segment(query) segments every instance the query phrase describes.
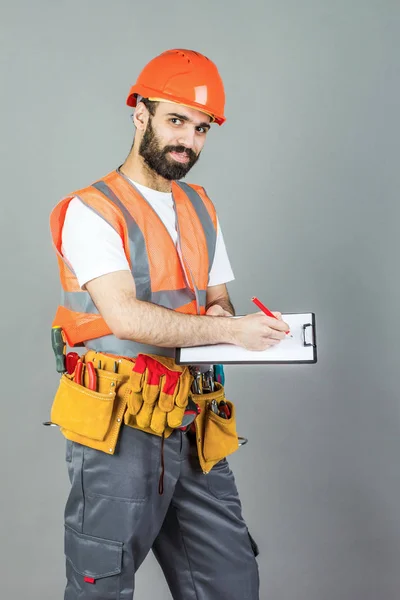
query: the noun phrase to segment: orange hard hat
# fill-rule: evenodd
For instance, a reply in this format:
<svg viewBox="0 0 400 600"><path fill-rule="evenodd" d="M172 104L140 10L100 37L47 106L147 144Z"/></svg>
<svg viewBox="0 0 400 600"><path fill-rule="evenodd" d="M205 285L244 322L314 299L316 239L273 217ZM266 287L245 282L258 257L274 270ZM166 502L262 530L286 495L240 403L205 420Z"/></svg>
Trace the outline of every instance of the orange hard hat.
<svg viewBox="0 0 400 600"><path fill-rule="evenodd" d="M206 113L218 124L222 125L226 119L224 115L225 95L223 83L216 66L210 59L195 51L182 49L174 49L162 53L147 64L140 74L135 85L131 87L127 101L128 106L135 107L137 103L137 95L153 100L169 101L188 106Z"/></svg>

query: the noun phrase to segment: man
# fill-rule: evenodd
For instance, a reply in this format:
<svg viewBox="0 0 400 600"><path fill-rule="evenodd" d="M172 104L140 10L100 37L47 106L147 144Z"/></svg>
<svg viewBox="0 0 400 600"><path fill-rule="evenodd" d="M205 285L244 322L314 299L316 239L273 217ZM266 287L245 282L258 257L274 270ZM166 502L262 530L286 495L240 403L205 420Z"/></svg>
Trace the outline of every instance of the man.
<svg viewBox="0 0 400 600"><path fill-rule="evenodd" d="M135 573L151 548L159 562L175 600L258 600L258 571L250 536L244 521L233 475L224 457L238 446L233 419L211 418L207 403L201 403L201 413L191 427L180 427L189 411L188 369L174 364L174 348L205 344L232 343L257 351L279 343L288 325L258 312L239 319L222 318L235 314L225 284L234 279L216 212L203 188L181 182L200 156L211 125L224 123L224 88L216 66L205 56L189 50L170 50L155 58L143 69L126 102L134 108L135 140L125 164L89 187L68 196L52 211L51 226L63 291L63 301L54 320L71 346L85 344L84 363L70 376L63 376L53 407L54 419L66 437L71 490L65 510L65 550L67 561L66 600L100 598L127 600L133 598ZM86 372L82 380L79 369Z"/></svg>

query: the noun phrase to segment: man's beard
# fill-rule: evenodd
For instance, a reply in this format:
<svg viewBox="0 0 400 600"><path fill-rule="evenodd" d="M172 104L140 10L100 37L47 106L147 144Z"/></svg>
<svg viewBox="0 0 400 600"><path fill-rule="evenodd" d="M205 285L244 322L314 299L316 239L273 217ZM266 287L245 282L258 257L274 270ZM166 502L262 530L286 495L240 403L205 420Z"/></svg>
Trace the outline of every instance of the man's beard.
<svg viewBox="0 0 400 600"><path fill-rule="evenodd" d="M150 118L139 149L139 155L142 157L149 168L160 176L167 180L178 180L184 177L199 159L200 153L197 156L193 150L182 146L169 146L161 147L161 144L154 130ZM170 152L185 153L189 159L187 163L179 163L167 155Z"/></svg>

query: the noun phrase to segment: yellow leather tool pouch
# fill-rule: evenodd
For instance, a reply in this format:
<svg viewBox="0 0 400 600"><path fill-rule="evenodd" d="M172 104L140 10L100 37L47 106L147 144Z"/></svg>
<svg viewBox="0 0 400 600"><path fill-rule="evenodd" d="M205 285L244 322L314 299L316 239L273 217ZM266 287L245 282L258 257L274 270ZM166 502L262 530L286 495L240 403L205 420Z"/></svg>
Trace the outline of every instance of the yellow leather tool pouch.
<svg viewBox="0 0 400 600"><path fill-rule="evenodd" d="M238 437L236 427L236 410L234 404L226 399L224 389L221 384L216 383L214 392L202 395L193 394L193 399L203 410L195 422L198 428L197 443L199 457L209 466L218 462L235 451L239 448ZM222 400L226 402L230 413L230 417L225 419L214 412L210 408L212 400L216 401L218 405Z"/></svg>
<svg viewBox="0 0 400 600"><path fill-rule="evenodd" d="M185 411L188 401L192 379L188 367L176 365L172 358L140 353L136 359L130 375L130 381L131 389L128 398L128 408L125 422L135 428L160 435L180 426L184 417Z"/></svg>
<svg viewBox="0 0 400 600"><path fill-rule="evenodd" d="M72 375L65 374L61 375L59 386L52 405L50 421L71 432L98 441L103 441L109 429L114 407L117 385L121 377L113 373L96 369L98 391L91 390L86 387L75 382ZM86 373L83 382L88 385Z"/></svg>
<svg viewBox="0 0 400 600"><path fill-rule="evenodd" d="M226 401L231 413L230 419L224 419L209 409L208 408L205 421L203 451L204 457L206 461L221 460L238 449L238 438L236 430L236 417L234 405L230 402Z"/></svg>

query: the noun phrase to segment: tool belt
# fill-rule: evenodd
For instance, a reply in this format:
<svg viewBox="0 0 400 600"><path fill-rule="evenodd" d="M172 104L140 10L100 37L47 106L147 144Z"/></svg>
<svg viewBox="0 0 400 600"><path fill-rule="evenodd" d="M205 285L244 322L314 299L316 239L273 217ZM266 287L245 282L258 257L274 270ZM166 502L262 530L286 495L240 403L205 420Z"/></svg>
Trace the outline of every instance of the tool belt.
<svg viewBox="0 0 400 600"><path fill-rule="evenodd" d="M201 394L193 393L191 389L194 379L188 367L176 365L173 359L149 354L140 354L135 358L118 357L89 350L80 359L71 373L63 373L51 408L51 421L60 427L64 436L68 439L110 454L114 454L122 424L165 438L169 437L174 429L191 427L196 436L196 442L200 464L204 473L208 473L216 463L239 448L236 427L236 412L233 403L226 399L223 385L216 382L211 392Z"/></svg>

